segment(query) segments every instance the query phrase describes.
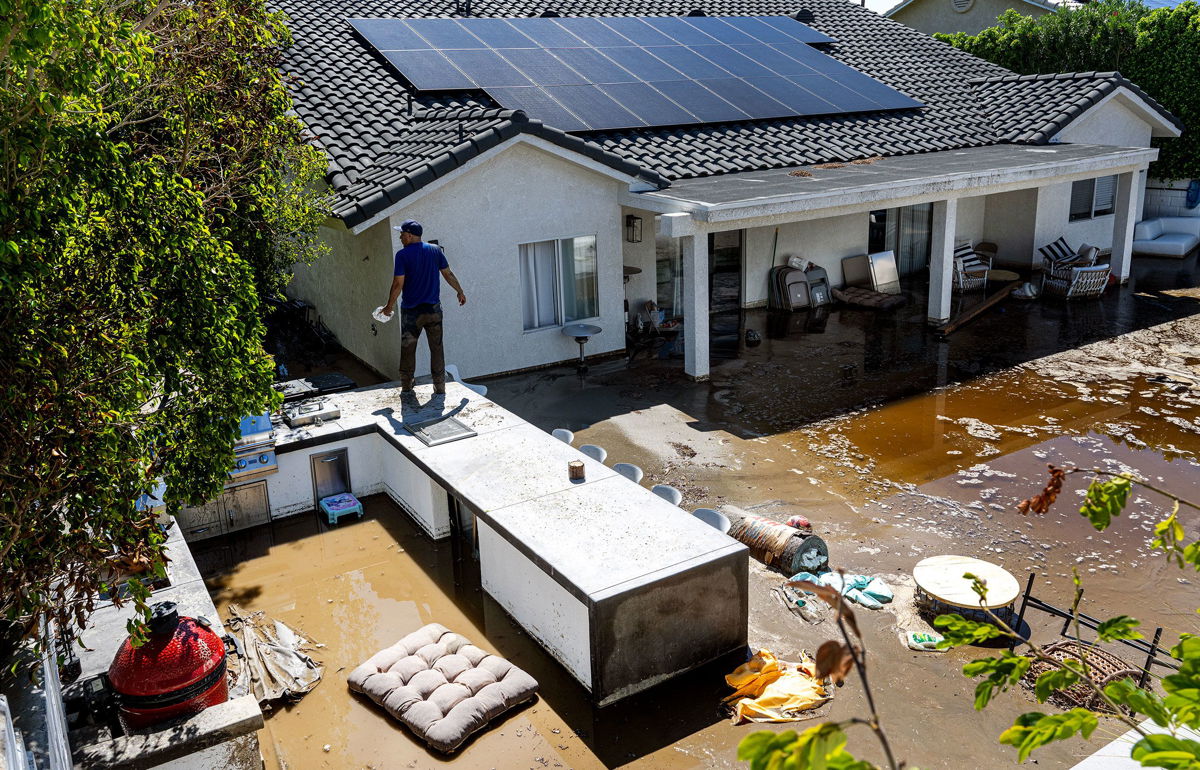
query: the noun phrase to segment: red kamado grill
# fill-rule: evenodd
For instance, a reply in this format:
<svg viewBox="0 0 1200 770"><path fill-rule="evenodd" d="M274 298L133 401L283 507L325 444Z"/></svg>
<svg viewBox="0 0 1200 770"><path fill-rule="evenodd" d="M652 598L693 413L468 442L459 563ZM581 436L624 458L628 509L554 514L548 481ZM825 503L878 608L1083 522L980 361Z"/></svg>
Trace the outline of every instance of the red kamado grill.
<svg viewBox="0 0 1200 770"><path fill-rule="evenodd" d="M128 638L123 642L108 670L108 680L116 695L121 721L126 730L144 728L163 721L196 713L228 699L226 675L226 649L223 641L210 628L208 621L202 618L180 617L174 602L161 602L153 606L148 639L141 647L134 648Z"/></svg>

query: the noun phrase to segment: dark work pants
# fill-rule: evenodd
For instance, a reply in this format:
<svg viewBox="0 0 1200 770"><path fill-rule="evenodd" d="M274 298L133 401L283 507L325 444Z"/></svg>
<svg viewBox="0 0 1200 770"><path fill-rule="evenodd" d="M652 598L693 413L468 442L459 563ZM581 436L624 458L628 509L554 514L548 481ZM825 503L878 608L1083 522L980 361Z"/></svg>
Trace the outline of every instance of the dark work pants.
<svg viewBox="0 0 1200 770"><path fill-rule="evenodd" d="M419 339L423 330L427 336L430 351L431 373L436 392L445 392L445 366L442 327L443 314L440 304L424 304L407 309L401 309L401 357L399 369L402 389L412 389L415 377L416 352Z"/></svg>

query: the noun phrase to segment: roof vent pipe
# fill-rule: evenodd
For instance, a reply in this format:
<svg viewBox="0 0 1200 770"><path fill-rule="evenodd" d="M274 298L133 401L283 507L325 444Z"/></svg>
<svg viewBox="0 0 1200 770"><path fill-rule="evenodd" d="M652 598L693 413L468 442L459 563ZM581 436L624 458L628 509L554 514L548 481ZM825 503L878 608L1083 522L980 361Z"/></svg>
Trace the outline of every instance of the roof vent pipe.
<svg viewBox="0 0 1200 770"><path fill-rule="evenodd" d="M455 11L456 15L467 17L473 15L472 12L471 0L456 0L456 6Z"/></svg>

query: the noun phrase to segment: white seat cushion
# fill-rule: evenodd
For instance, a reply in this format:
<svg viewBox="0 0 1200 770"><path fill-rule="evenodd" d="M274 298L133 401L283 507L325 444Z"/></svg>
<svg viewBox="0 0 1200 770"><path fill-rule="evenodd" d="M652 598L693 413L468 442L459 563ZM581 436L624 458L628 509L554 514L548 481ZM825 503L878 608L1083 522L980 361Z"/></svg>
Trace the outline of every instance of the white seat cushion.
<svg viewBox="0 0 1200 770"><path fill-rule="evenodd" d="M449 754L496 716L536 696L538 684L532 677L503 658L487 653L439 624L430 624L406 636L394 645L375 654L351 673L347 681L351 689L366 695L437 750Z"/></svg>
<svg viewBox="0 0 1200 770"><path fill-rule="evenodd" d="M1134 230L1134 240L1153 240L1163 233L1163 228L1162 223L1160 219L1150 219L1136 224Z"/></svg>
<svg viewBox="0 0 1200 770"><path fill-rule="evenodd" d="M1133 245L1133 251L1140 254L1179 257L1185 256L1200 243L1200 238L1195 235L1182 233L1165 233L1152 240L1134 240Z"/></svg>

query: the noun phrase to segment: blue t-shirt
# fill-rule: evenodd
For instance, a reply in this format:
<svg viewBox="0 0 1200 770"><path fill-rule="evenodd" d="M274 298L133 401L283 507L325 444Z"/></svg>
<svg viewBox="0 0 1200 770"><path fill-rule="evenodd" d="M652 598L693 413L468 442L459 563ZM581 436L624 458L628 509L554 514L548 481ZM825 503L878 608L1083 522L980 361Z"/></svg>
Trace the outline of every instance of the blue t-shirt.
<svg viewBox="0 0 1200 770"><path fill-rule="evenodd" d="M448 264L443 250L438 246L422 242L409 244L395 254L394 276L406 276L402 291L401 308L408 309L424 304L437 304L440 299L440 270L447 268Z"/></svg>

